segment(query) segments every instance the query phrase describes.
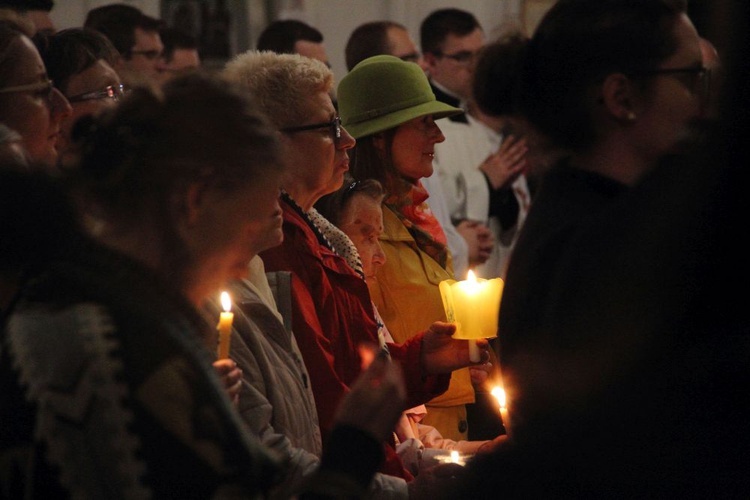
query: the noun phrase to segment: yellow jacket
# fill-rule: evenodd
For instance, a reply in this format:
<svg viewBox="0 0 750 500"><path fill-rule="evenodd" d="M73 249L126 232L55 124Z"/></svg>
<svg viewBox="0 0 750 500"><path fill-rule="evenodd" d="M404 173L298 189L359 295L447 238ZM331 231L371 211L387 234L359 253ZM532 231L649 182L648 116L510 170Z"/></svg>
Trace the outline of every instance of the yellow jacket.
<svg viewBox="0 0 750 500"><path fill-rule="evenodd" d="M368 284L372 298L386 326L397 343L403 342L417 333L426 330L434 321L446 321L438 284L443 280L454 278L452 264L449 256L446 270L419 248L407 229L392 210L383 204L383 215L384 231L380 239L387 261L379 270L375 279L368 279ZM453 371L448 391L430 401L428 406L447 407L469 404L475 401L468 368Z"/></svg>

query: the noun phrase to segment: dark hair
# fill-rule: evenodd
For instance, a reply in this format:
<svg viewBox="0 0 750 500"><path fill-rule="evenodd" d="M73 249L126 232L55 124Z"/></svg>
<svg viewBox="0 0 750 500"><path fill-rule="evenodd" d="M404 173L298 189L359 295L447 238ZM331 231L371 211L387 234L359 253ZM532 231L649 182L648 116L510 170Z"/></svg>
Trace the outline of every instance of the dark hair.
<svg viewBox="0 0 750 500"><path fill-rule="evenodd" d="M178 230L173 197L195 182L205 182L209 190L231 192L253 183L281 175L283 162L278 135L248 96L227 82L206 74L195 73L174 78L164 85L162 93L149 87L137 87L115 106L96 117L88 116L78 121L72 134L82 152L79 168L70 172L71 184L91 215L112 221L114 225L125 230L143 225L146 221L159 226L165 258L160 265L161 273L181 286L194 259Z"/></svg>
<svg viewBox="0 0 750 500"><path fill-rule="evenodd" d="M357 27L351 34L347 42L345 49L345 57L347 69L350 70L359 62L369 57L382 54L389 54L391 49L388 39L387 32L390 28L398 28L406 30L404 26L398 23L391 21L384 20L364 23Z"/></svg>
<svg viewBox="0 0 750 500"><path fill-rule="evenodd" d="M393 139L397 130L397 126L378 134L374 134L358 139L356 145L350 152L350 172L355 180L374 179L380 182L388 195L401 195L402 184L395 181L401 177L391 159ZM381 152L375 145L376 135L381 135L385 146L385 151Z"/></svg>
<svg viewBox="0 0 750 500"><path fill-rule="evenodd" d="M111 4L91 9L88 13L83 27L97 30L106 36L124 58L129 59L131 55L131 51L135 44L135 29L139 28L147 32L158 32L164 25L163 21L147 15L137 8L126 4Z"/></svg>
<svg viewBox="0 0 750 500"><path fill-rule="evenodd" d="M336 191L320 198L314 205L315 209L329 221L335 225L340 226L341 218L354 194L361 193L380 203L386 194L382 184L378 180L369 178L358 181L349 174L345 175L343 186Z"/></svg>
<svg viewBox="0 0 750 500"><path fill-rule="evenodd" d="M323 36L321 32L315 28L301 21L295 20L278 20L271 23L263 30L258 39L257 44L257 50L267 50L279 53L283 53L292 54L296 53L295 48L295 43L300 40L316 43L323 43Z"/></svg>
<svg viewBox="0 0 750 500"><path fill-rule="evenodd" d="M0 0L0 8L9 8L23 12L31 10L39 10L48 12L52 10L54 6L54 0Z"/></svg>
<svg viewBox="0 0 750 500"><path fill-rule="evenodd" d="M171 62L174 55L175 50L180 49L196 50L199 48L198 41L194 36L181 30L175 28L165 27L160 32L161 40L163 44L164 48L162 56L166 62Z"/></svg>
<svg viewBox="0 0 750 500"><path fill-rule="evenodd" d="M202 179L209 179L216 188L231 191L239 184L268 176L271 171L279 171L282 162L278 135L248 96L223 80L204 74L194 74L176 78L165 84L162 96L152 89L137 87L114 108L105 112L99 118L84 118L74 129L74 140L81 141L82 151L79 174L86 193L114 217L120 216L135 223L149 209L152 202L166 199L176 186Z"/></svg>
<svg viewBox="0 0 750 500"><path fill-rule="evenodd" d="M685 11L685 0L559 0L545 15L529 43L520 82L522 112L537 129L556 145L574 150L589 147L596 137L591 117L592 102L591 89L610 73L617 72L628 74L653 68L677 50L672 28L679 15Z"/></svg>
<svg viewBox="0 0 750 500"><path fill-rule="evenodd" d="M519 100L519 76L523 64L528 43L528 38L518 32L506 35L483 47L480 53L474 70L472 94L479 108L485 113L492 116L503 116L514 115L518 112Z"/></svg>
<svg viewBox="0 0 750 500"><path fill-rule="evenodd" d="M481 26L475 16L469 12L464 10L453 8L447 8L434 11L423 20L420 27L420 42L422 53L440 53L443 41L451 34L461 37L465 36L471 33Z"/></svg>
<svg viewBox="0 0 750 500"><path fill-rule="evenodd" d="M67 86L71 77L84 71L93 65L99 60L104 60L111 66L115 66L119 57L117 50L105 36L95 30L84 28L70 28L54 33L38 33L33 39L44 62L49 77L63 94L67 94Z"/></svg>

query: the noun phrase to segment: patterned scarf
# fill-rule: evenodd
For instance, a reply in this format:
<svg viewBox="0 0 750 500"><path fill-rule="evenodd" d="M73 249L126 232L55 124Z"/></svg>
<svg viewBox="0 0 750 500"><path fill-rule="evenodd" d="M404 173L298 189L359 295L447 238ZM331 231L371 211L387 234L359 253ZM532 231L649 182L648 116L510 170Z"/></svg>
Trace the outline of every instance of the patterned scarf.
<svg viewBox="0 0 750 500"><path fill-rule="evenodd" d="M404 195L391 195L385 201L386 206L395 212L416 242L419 248L435 260L441 267L446 268L448 255L447 240L443 229L426 202L429 194L419 181L415 185L403 179L399 180L408 187Z"/></svg>

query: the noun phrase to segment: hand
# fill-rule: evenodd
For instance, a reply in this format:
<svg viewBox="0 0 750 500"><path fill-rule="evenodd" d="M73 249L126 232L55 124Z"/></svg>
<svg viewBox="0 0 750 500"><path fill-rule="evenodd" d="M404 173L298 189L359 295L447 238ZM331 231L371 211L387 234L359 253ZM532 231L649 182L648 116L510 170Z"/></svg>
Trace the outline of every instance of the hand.
<svg viewBox="0 0 750 500"><path fill-rule="evenodd" d="M493 451L508 441L508 437L507 434L502 434L493 439L488 441L481 446L477 449L476 453L488 453Z"/></svg>
<svg viewBox="0 0 750 500"><path fill-rule="evenodd" d="M477 339L476 344L480 351L480 361L476 363L470 360L469 347L469 342L465 340L454 339L450 336L455 333L455 325L444 322L434 322L425 333L422 342L421 360L424 371L428 374L434 374L449 373L458 369L470 366L480 365L487 362L490 358L488 341L484 339Z"/></svg>
<svg viewBox="0 0 750 500"><path fill-rule="evenodd" d="M472 385L475 387L482 387L489 378L492 371L493 371L493 367L492 362L488 361L482 364L473 366L469 368Z"/></svg>
<svg viewBox="0 0 750 500"><path fill-rule="evenodd" d="M232 403L236 405L238 404L240 391L242 384L242 377L243 373L233 360L228 358L215 361L213 363L214 368L221 380L223 385L227 392Z"/></svg>
<svg viewBox="0 0 750 500"><path fill-rule="evenodd" d="M403 374L399 366L383 355L377 355L366 371L362 372L352 386L350 391L342 401L337 411L335 419L336 423L349 425L364 431L379 441L385 440L392 435L396 423L400 417L406 403L406 390L403 378Z"/></svg>
<svg viewBox="0 0 750 500"><path fill-rule="evenodd" d="M487 261L494 246L493 237L491 231L486 225L481 222L467 219L465 219L456 226L456 229L462 237L467 242L468 252L469 266L473 266L481 264Z"/></svg>
<svg viewBox="0 0 750 500"><path fill-rule="evenodd" d="M445 463L421 469L416 477L407 484L408 490L408 498L411 500L432 500L435 498L442 498L446 491L454 486L456 478L462 474L464 467L458 464L450 463Z"/></svg>
<svg viewBox="0 0 750 500"><path fill-rule="evenodd" d="M480 170L486 174L492 186L495 190L508 186L518 178L528 167L528 163L526 156L528 149L525 138L520 138L510 135L505 137L498 151L490 155L480 166Z"/></svg>

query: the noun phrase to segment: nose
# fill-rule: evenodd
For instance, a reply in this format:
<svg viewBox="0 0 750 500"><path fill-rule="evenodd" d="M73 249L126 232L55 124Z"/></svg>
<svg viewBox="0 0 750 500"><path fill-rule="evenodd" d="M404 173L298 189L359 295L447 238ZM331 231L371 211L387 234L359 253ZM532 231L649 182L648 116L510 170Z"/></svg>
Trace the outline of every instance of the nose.
<svg viewBox="0 0 750 500"><path fill-rule="evenodd" d="M387 259L382 247L379 241L376 244L376 248L372 260L375 267L381 266L385 264Z"/></svg>
<svg viewBox="0 0 750 500"><path fill-rule="evenodd" d="M51 116L55 119L62 120L72 114L72 108L66 97L56 88L53 88L51 94L49 102L50 112Z"/></svg>
<svg viewBox="0 0 750 500"><path fill-rule="evenodd" d="M345 127L341 126L341 137L337 140L336 145L337 149L341 149L346 150L351 149L356 145L356 141L348 132Z"/></svg>
<svg viewBox="0 0 750 500"><path fill-rule="evenodd" d="M435 143L440 143L445 141L445 137L440 128L437 124L433 122L432 125L433 129L431 131L434 136L434 139Z"/></svg>

